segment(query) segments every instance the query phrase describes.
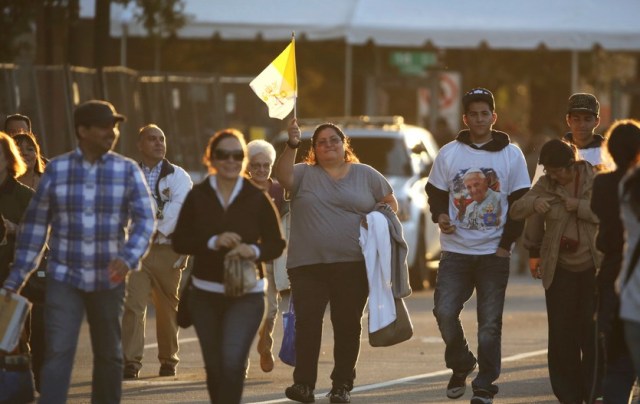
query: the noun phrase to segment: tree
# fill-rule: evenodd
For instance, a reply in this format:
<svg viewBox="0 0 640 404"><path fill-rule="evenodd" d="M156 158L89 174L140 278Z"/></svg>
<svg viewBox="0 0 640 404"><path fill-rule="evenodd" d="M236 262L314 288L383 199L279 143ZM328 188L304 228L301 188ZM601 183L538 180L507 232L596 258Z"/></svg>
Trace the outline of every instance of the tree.
<svg viewBox="0 0 640 404"><path fill-rule="evenodd" d="M133 16L143 25L154 44L154 70L159 71L161 67L161 47L163 38L167 36L175 36L178 30L184 26L186 19L184 12L184 0L134 0L141 11Z"/></svg>
<svg viewBox="0 0 640 404"><path fill-rule="evenodd" d="M17 59L24 59L23 55L35 52L35 44L32 38L35 33L34 29L36 21L42 21L44 25L37 29L48 31L43 36L47 41L45 59L50 57L51 42L53 38L51 31L53 25L52 21L56 14L54 10L61 7L66 7L70 0L5 0L0 3L0 22L3 28L0 32L0 62L13 62Z"/></svg>

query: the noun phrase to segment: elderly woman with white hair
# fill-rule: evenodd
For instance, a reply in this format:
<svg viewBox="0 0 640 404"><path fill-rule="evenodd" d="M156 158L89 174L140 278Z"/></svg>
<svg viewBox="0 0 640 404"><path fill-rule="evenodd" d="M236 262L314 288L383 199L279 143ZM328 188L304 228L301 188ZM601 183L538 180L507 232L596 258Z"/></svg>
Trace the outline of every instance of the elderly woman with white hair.
<svg viewBox="0 0 640 404"><path fill-rule="evenodd" d="M288 280L284 266L285 260L279 259L266 264L267 291L266 293L267 305L265 317L259 331L259 337L257 348L260 355L260 367L265 372L271 372L274 366L274 358L272 350L273 344L272 335L276 320L280 298L279 291L288 288ZM276 156L276 151L270 143L264 140L253 140L247 144L249 162L247 168L248 174L254 184L268 193L282 218L288 211L288 204L284 199L284 191L281 185L271 177L272 169ZM285 229L285 239L289 235Z"/></svg>

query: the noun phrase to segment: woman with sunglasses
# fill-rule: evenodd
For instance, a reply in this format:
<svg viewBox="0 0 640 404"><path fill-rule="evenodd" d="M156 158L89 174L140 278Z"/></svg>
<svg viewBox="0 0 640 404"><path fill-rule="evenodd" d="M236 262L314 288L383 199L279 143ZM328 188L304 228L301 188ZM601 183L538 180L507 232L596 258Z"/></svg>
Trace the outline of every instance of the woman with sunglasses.
<svg viewBox="0 0 640 404"><path fill-rule="evenodd" d="M286 244L281 233L278 214L267 195L243 176L247 163L247 147L242 133L234 129L226 129L216 133L209 141L203 161L211 173L203 182L194 186L183 204L172 239L174 250L179 253L192 255L194 259L187 304L201 347L207 375L207 388L212 403L232 404L241 402L245 373L245 365L251 345L260 325L264 311L264 263L280 256ZM255 261L261 278L253 289L239 297L225 296L223 273L224 261L226 255L237 256Z"/></svg>
<svg viewBox="0 0 640 404"><path fill-rule="evenodd" d="M595 243L598 226L598 219L591 209L590 204L593 189L594 169L587 161L577 161L575 147L558 139L553 139L544 144L540 151L539 162L544 168L544 174L526 194L511 205L510 216L516 220L522 220L536 213L544 215L544 231L539 234L530 234L524 241L524 245L530 252L530 268L533 278L542 279L546 300L549 332L548 345L548 365L552 390L561 403L573 403L592 402L595 362L595 324L593 320L595 305L595 274L600 265L601 255L597 250Z"/></svg>
<svg viewBox="0 0 640 404"><path fill-rule="evenodd" d="M368 283L365 262L359 242L361 218L374 210L376 204L385 203L397 212L397 203L390 184L380 173L368 165L360 164L342 130L332 123L321 124L314 131L309 152L303 163L295 164L296 151L300 144L300 130L294 117L289 126L287 145L276 167L276 178L291 195L291 226L287 265L296 315L296 364L293 376L294 384L285 390L287 398L304 403L314 402L314 393L321 342L323 318L327 304L330 303L331 319L334 330L334 368L331 375L332 387L329 397L331 403L349 403L355 377L355 370L360 348L361 319L368 295Z"/></svg>

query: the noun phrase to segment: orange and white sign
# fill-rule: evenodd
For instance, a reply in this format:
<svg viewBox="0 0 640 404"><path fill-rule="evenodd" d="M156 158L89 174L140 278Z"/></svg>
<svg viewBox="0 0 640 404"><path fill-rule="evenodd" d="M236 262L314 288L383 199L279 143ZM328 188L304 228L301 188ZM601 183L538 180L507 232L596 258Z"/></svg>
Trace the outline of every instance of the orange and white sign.
<svg viewBox="0 0 640 404"><path fill-rule="evenodd" d="M439 74L439 85L440 91L438 97L438 116L444 117L447 121L451 130L456 133L460 130L461 114L461 74L458 72L443 72ZM424 120L429 116L430 108L431 93L429 88L422 87L418 89L418 110L419 120Z"/></svg>

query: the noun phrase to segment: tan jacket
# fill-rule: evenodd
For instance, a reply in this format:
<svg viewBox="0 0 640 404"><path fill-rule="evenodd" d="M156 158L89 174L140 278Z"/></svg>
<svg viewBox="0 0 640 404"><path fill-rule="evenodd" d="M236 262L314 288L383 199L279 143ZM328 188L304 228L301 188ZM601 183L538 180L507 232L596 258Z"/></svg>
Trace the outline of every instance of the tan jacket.
<svg viewBox="0 0 640 404"><path fill-rule="evenodd" d="M514 203L510 209L510 218L517 220L524 219L535 214L534 203L537 197L554 197L549 211L544 214L544 227L533 226L535 231L529 233L529 239L525 240L525 248L537 248L541 243L540 252L541 261L540 266L543 272L543 285L546 290L551 286L558 260L560 240L569 221L575 219L574 214L567 212L562 201L562 197L572 197L563 186L559 186L544 174L525 195ZM575 166L579 171L582 191L577 212L578 225L580 236L587 238L595 268L599 268L602 254L596 249L595 242L599 222L596 215L591 211L590 204L594 175L591 165L583 161L578 161Z"/></svg>

